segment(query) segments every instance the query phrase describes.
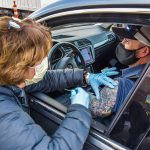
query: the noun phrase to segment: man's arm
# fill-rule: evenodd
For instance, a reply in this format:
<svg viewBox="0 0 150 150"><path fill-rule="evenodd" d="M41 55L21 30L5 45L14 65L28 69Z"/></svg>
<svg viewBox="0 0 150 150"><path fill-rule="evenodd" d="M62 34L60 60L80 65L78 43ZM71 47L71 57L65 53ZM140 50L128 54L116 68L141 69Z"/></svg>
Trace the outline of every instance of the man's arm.
<svg viewBox="0 0 150 150"><path fill-rule="evenodd" d="M82 86L83 84L83 70L81 69L66 69L62 70L58 69L60 70L48 70L43 79L39 82L35 84L30 85L24 88L27 93L38 92L50 92L58 90L63 90L61 89L69 88L75 86Z"/></svg>
<svg viewBox="0 0 150 150"><path fill-rule="evenodd" d="M112 113L112 109L114 106L116 102L116 98L118 89L118 84L114 89L107 87L106 86L102 88L99 92L100 92L100 99L97 100L96 98L93 98L90 104L90 109L93 115L96 116L104 117L108 116ZM118 83L118 81L116 81L117 85Z"/></svg>
<svg viewBox="0 0 150 150"><path fill-rule="evenodd" d="M132 80L125 78L119 78L118 81L116 81L118 85L113 89L110 88L105 86L100 92L100 98L99 100L93 99L90 104L90 108L93 115L98 116L104 117L108 116L112 113L113 113L117 112L119 108L120 108L122 104L132 87L133 87L134 83Z"/></svg>

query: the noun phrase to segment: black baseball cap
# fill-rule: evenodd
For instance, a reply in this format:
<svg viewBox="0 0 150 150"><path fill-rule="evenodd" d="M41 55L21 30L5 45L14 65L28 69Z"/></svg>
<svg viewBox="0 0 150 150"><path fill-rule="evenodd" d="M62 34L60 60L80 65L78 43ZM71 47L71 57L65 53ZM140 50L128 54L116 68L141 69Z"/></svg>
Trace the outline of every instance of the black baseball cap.
<svg viewBox="0 0 150 150"><path fill-rule="evenodd" d="M143 26L129 25L125 25L122 27L112 27L112 31L119 36L123 38L125 38L137 40L139 41L145 45L150 46L150 27L148 26Z"/></svg>

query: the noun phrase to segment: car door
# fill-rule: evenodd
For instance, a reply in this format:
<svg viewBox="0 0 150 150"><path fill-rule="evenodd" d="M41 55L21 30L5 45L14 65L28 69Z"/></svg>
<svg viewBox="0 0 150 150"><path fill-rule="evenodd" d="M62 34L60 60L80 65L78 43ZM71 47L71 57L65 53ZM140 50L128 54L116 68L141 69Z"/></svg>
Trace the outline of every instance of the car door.
<svg viewBox="0 0 150 150"><path fill-rule="evenodd" d="M108 126L104 124L99 121L93 119L93 121L89 136L83 149L92 149L96 150L101 149L132 149L132 148L136 149L140 148L141 145L148 136L149 130L149 123L147 126L147 119L149 111L148 103L149 95L149 87L144 85L149 81L150 68L149 70L149 64L148 64L142 75L136 83L136 84L127 97L125 102L122 106L118 113L114 116ZM150 24L149 15L150 11L149 9L141 8L136 10L134 9L123 7L122 9L118 9L119 5L110 11L110 10L106 5L104 9L100 9L100 8L104 7L99 5L99 9L96 9L91 5L89 10L88 7L85 6L86 10L81 7L74 7L72 11L69 9L65 11L61 10L48 13L40 16L40 10L37 14L37 20L40 22L46 22L48 26L57 26L63 24L71 23L88 22L101 22L124 23L143 24L148 25ZM67 109L66 107L58 102L47 95L42 93L37 93L30 95L31 101L30 100L31 109L31 115L36 122L41 125L46 132L51 136L57 129L65 116ZM139 111L143 112L143 116L139 117L139 121L143 126L141 119L145 118L144 129L140 131L138 135L136 135L136 141L132 141L131 144L129 143L132 136L135 137L135 135L129 135L132 131L131 124L131 119L134 123L134 121L137 116L132 115L136 107L139 107ZM144 96L140 94L142 89ZM31 18L36 16L36 12L35 15L31 15ZM135 133L137 133L136 130L138 129L135 129ZM136 128L134 125L132 127Z"/></svg>
<svg viewBox="0 0 150 150"><path fill-rule="evenodd" d="M128 96L124 102L121 108L114 118L110 125L106 126L97 120L93 120L92 126L86 143L83 149L142 149L146 149L149 144L150 128L149 120L150 108L150 86L146 83L150 82L150 63L145 68L142 75L138 80ZM34 120L43 127L43 128L51 137L57 129L63 120L67 111L66 107L55 100L51 98L45 94L41 93L36 93L29 97L31 98L30 104L31 108L30 113ZM147 143L147 147L145 144L142 143ZM143 144L146 147L143 148Z"/></svg>

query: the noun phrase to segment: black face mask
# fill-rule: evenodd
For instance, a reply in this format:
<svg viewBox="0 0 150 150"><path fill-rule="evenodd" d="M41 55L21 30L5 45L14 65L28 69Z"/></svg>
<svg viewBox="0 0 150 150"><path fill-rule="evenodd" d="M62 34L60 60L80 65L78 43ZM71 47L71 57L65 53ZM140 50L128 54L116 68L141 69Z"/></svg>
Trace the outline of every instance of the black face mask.
<svg viewBox="0 0 150 150"><path fill-rule="evenodd" d="M130 65L138 61L139 59L138 57L137 59L135 55L136 51L137 50L141 49L142 48L137 49L132 51L133 50L128 50L124 48L124 46L120 43L119 43L116 48L116 56L120 63L124 64L125 65Z"/></svg>

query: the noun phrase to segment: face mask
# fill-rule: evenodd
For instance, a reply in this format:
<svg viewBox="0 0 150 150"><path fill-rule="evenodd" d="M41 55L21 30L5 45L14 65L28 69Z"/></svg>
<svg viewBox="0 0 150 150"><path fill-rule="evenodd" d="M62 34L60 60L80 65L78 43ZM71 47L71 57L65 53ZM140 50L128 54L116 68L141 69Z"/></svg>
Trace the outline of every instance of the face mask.
<svg viewBox="0 0 150 150"><path fill-rule="evenodd" d="M116 48L116 56L120 63L124 64L125 65L129 65L133 64L139 60L139 58L136 58L135 54L137 50L141 49L141 48L134 50L129 50L125 49L123 45L122 45L120 42Z"/></svg>
<svg viewBox="0 0 150 150"><path fill-rule="evenodd" d="M42 64L40 64L36 66L35 67L35 74L33 78L31 79L27 79L25 80L25 84L28 85L39 82L41 80L42 80L45 74L48 69L48 58L47 57L43 59L41 63Z"/></svg>

